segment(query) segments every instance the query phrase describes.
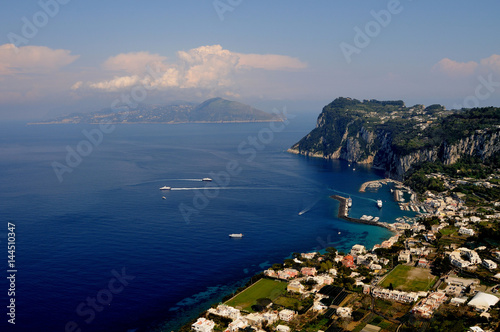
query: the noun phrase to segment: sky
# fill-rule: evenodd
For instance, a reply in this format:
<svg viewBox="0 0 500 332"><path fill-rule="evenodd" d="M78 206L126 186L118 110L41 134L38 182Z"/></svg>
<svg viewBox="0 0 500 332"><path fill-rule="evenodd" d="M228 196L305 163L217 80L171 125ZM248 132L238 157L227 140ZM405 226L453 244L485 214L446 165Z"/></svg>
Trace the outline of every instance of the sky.
<svg viewBox="0 0 500 332"><path fill-rule="evenodd" d="M268 111L274 107L318 113L323 106L340 96L360 99L403 100L407 105L439 103L449 108L484 106L500 106L500 2L493 0L476 1L450 0L435 1L413 0L314 0L177 0L123 1L67 0L21 0L3 4L0 16L0 121L45 119L62 114L94 111L119 105L166 104L178 101L201 102L209 98L218 97L244 102Z"/></svg>

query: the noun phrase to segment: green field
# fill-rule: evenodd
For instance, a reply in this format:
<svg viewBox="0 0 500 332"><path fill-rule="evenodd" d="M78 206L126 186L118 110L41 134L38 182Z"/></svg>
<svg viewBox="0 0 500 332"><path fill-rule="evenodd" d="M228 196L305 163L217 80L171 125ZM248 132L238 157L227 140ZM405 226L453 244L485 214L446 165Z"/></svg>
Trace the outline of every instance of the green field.
<svg viewBox="0 0 500 332"><path fill-rule="evenodd" d="M268 298L273 301L275 299L279 296L286 293L286 290L288 283L280 281L267 279L262 279L257 282L239 294L235 297L227 301L225 304L234 307L238 309L242 309L249 312L253 312L251 306L256 304L257 299L264 298Z"/></svg>
<svg viewBox="0 0 500 332"><path fill-rule="evenodd" d="M393 288L398 290L405 291L426 291L437 281L438 277L432 275L428 269L413 267L405 265L399 265L388 274L380 285L384 288L389 288L389 285L392 283Z"/></svg>

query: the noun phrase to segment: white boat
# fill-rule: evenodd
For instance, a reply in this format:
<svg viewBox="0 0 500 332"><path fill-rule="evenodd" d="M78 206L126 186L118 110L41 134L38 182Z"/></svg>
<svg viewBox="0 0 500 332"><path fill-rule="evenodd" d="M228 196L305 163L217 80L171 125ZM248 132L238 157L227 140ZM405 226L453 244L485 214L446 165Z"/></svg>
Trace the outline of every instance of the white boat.
<svg viewBox="0 0 500 332"><path fill-rule="evenodd" d="M348 201L348 206L349 208L352 207L352 200L349 196Z"/></svg>
<svg viewBox="0 0 500 332"><path fill-rule="evenodd" d="M202 181L210 182L213 180L211 178L205 177L207 178L203 178Z"/></svg>
<svg viewBox="0 0 500 332"><path fill-rule="evenodd" d="M240 238L244 236L242 235L244 234L240 233L235 234L237 233L233 234L229 234L229 237L234 238Z"/></svg>
<svg viewBox="0 0 500 332"><path fill-rule="evenodd" d="M159 189L161 190L171 190L171 187L165 186L164 186Z"/></svg>
<svg viewBox="0 0 500 332"><path fill-rule="evenodd" d="M166 197L164 196L161 197L163 198L161 199L166 200Z"/></svg>
<svg viewBox="0 0 500 332"><path fill-rule="evenodd" d="M382 208L382 200L377 200L377 204L378 208Z"/></svg>

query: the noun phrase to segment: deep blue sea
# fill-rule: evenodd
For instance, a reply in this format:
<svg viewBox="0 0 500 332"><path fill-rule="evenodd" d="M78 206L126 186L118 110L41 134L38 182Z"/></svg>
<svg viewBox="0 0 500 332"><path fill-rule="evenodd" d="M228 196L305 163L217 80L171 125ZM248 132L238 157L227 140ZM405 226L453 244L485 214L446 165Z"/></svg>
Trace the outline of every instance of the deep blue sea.
<svg viewBox="0 0 500 332"><path fill-rule="evenodd" d="M307 158L287 153L286 149L314 128L316 115L298 115L287 125L263 123L156 125L120 125L103 135L101 144L91 146L83 132L100 128L93 125L46 125L32 126L16 123L0 124L0 248L4 249L0 287L1 316L0 331L108 331L148 330L152 323L163 326L164 332L173 330L208 306L230 293L254 274L296 252L319 250L331 245L345 252L357 243L371 247L392 235L383 228L350 223L336 218L338 203L328 196L340 192L353 198L352 216L370 214L390 222L403 214L392 200L387 186L375 193L358 193L362 182L379 178L384 175L358 164L355 170L345 162ZM7 225L8 221L15 224L16 240L15 327L8 323ZM52 166L54 162L69 167L59 180ZM69 158L71 168L67 162L68 151L79 149L83 154L80 161ZM385 205L380 211L373 200L381 198ZM244 233L241 239L229 238L229 233ZM203 177L213 177L213 182L200 182ZM173 190L160 192L161 186L170 186Z"/></svg>

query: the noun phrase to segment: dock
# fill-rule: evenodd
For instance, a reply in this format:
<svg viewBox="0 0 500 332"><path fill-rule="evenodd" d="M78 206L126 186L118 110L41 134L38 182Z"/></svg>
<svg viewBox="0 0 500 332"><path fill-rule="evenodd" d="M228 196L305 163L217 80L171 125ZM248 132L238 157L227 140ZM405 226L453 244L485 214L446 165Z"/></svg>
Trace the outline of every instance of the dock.
<svg viewBox="0 0 500 332"><path fill-rule="evenodd" d="M352 222L370 225L382 227L386 228L390 230L394 230L386 223L373 220L374 219L370 220L354 218L348 216L348 208L347 206L348 198L343 197L338 195L333 195L329 197L336 200L340 202L340 204L338 212L338 218L346 220Z"/></svg>

